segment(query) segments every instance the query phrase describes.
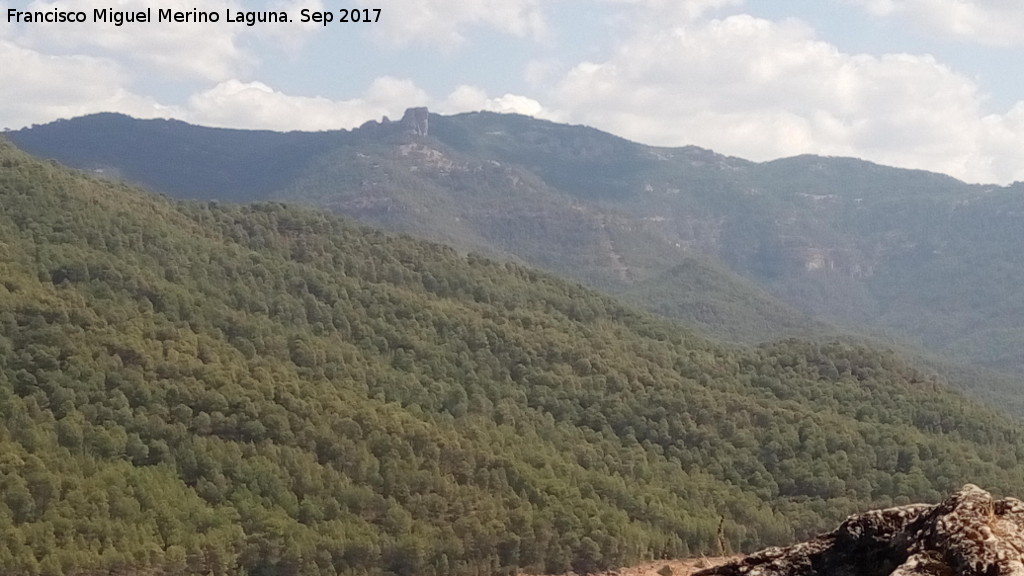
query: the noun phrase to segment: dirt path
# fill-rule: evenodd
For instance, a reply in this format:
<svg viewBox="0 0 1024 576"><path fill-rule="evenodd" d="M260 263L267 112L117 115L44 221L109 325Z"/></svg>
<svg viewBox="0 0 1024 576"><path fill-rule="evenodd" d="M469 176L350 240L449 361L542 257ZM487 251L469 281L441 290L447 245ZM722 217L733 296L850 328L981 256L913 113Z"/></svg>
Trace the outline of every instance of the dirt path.
<svg viewBox="0 0 1024 576"><path fill-rule="evenodd" d="M672 573L667 576L688 576L702 569L723 564L731 560L739 558L742 556L731 556L727 557L705 557L676 560L666 560L654 561L634 566L592 574L591 576L665 576L659 573L666 566L670 568ZM562 576L576 576L570 573Z"/></svg>

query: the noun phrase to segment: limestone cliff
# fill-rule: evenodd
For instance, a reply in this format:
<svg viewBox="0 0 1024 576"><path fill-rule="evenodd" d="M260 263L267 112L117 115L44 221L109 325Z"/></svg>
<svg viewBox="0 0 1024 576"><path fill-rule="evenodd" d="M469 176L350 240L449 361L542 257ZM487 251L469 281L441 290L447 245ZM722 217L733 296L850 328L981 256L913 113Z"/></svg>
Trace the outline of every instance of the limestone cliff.
<svg viewBox="0 0 1024 576"><path fill-rule="evenodd" d="M428 135L429 110L425 107L408 108L400 121L404 129L414 136L424 137Z"/></svg>

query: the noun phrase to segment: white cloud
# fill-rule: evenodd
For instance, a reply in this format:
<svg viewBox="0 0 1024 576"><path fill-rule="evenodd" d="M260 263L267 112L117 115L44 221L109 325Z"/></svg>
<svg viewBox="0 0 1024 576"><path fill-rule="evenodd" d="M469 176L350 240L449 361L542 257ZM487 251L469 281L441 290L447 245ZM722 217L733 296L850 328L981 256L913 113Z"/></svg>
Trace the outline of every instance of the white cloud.
<svg viewBox="0 0 1024 576"><path fill-rule="evenodd" d="M336 102L326 98L288 95L259 82L224 81L207 91L191 96L184 120L210 126L280 130L324 130L355 127L370 119L389 115L393 117L400 116L405 108L427 104L428 96L411 81L382 76L375 80L361 98Z"/></svg>
<svg viewBox="0 0 1024 576"><path fill-rule="evenodd" d="M325 26L321 23L311 21L303 23L301 19L302 10L306 9L315 12L321 12L330 11L325 7L324 0L273 0L268 9L276 11L285 10L294 21L284 26L273 25L265 26L256 26L245 31L250 34L270 38L279 43L278 47L294 52L302 48L313 34L324 32Z"/></svg>
<svg viewBox="0 0 1024 576"><path fill-rule="evenodd" d="M668 21L693 20L710 12L727 7L741 5L744 0L606 0L611 3L628 4L655 11L657 15L657 19L663 22ZM630 15L635 18L636 13ZM648 13L645 17L651 17Z"/></svg>
<svg viewBox="0 0 1024 576"><path fill-rule="evenodd" d="M466 43L465 29L474 26L483 26L517 36L536 38L544 37L548 29L542 12L540 0L391 0L385 5L376 0L357 0L358 5L368 8L382 8L380 19L372 28L372 33L389 44L400 46L412 44L424 44L450 49Z"/></svg>
<svg viewBox="0 0 1024 576"><path fill-rule="evenodd" d="M551 116L538 101L522 95L508 94L495 98L490 98L484 90L475 86L461 85L454 90L443 103L438 104L437 108L440 113L455 113L467 111L486 111L521 114L541 118L550 118Z"/></svg>
<svg viewBox="0 0 1024 576"><path fill-rule="evenodd" d="M719 20L694 22L638 33L619 45L609 60L579 63L560 83L553 101L566 117L644 142L669 145L694 144L756 160L806 153L859 156L894 165L935 170L972 180L1006 180L1024 177L1024 147L1020 147L1020 113L984 116L979 88L970 80L926 56L900 55L875 56L846 54L817 38L811 29L797 21L772 22L742 14Z"/></svg>
<svg viewBox="0 0 1024 576"><path fill-rule="evenodd" d="M322 130L357 127L369 119L378 119L387 116L393 119L400 117L406 108L418 106L430 106L432 110L443 113L454 113L483 110L505 113L514 113L548 118L552 117L538 101L522 95L508 94L493 98L477 87L464 85L457 88L443 101L434 101L411 81L389 77L382 77L375 80L360 98L336 102L325 98L288 95L259 82L225 81L208 90L190 97L188 108L182 111L180 117L186 121L209 126L240 128L282 130Z"/></svg>
<svg viewBox="0 0 1024 576"><path fill-rule="evenodd" d="M981 146L986 152L982 160L989 173L1003 175L1002 180L1007 181L1011 180L1024 181L1024 158L1021 152L1024 148L1024 101L1017 103L1009 112L1003 115L990 115L982 119L982 141Z"/></svg>
<svg viewBox="0 0 1024 576"><path fill-rule="evenodd" d="M355 127L372 118L400 116L406 107L429 104L429 96L410 80L384 76L373 81L359 97L348 100L333 100L326 98L294 95L274 89L262 82L245 82L235 79L219 81L210 88L192 95L184 105L168 106L151 97L137 94L130 89L133 79L132 69L112 58L81 55L47 55L0 38L0 103L0 128L15 128L98 112L115 111L143 118L172 117L198 124L238 128L289 130L319 130Z"/></svg>
<svg viewBox="0 0 1024 576"><path fill-rule="evenodd" d="M36 0L25 9L48 11L58 6L63 10L85 11L90 19L87 23L60 26L43 24L23 25L18 28L18 43L42 52L53 53L86 53L105 56L175 76L183 75L209 80L218 79L235 73L247 63L245 55L239 48L236 36L246 30L246 26L232 26L225 23L162 23L150 22L117 26L112 23L93 23L94 8L130 11L152 9L154 19L159 8L191 12L196 5L186 0L166 0L158 3L154 0L119 0L98 4L89 0L63 0L59 2L46 2ZM219 11L222 15L224 7L236 7L234 3L219 2L202 7L203 11Z"/></svg>
<svg viewBox="0 0 1024 576"><path fill-rule="evenodd" d="M1024 46L1024 4L1017 0L847 0L853 3L861 5L873 14L884 17L900 17L932 32L964 40L987 45L1007 47Z"/></svg>
<svg viewBox="0 0 1024 576"><path fill-rule="evenodd" d="M797 20L769 21L742 14L711 20L713 14L732 13L741 0L590 0L592 5L621 10L608 21L611 34L599 40L601 56L574 66L544 49L514 74L532 87L493 97L470 75L446 96L429 95L412 80L395 78L384 68L361 95L343 100L304 94L292 85L256 76L261 61L300 46L320 28L292 23L286 27L233 25L133 26L94 25L54 26L0 24L0 126L13 127L110 109L142 117L176 117L190 122L228 127L315 130L352 127L384 115L398 117L407 106L428 105L444 113L478 110L519 113L560 121L581 122L646 143L670 145L694 144L757 160L808 152L862 157L887 164L936 170L974 181L1024 180L1024 100L1006 111L985 110L982 90L974 81L928 56L901 54L878 56L843 53ZM357 29L414 50L450 50L481 29L539 39L550 33L541 0L395 0L383 7L381 23ZM1017 28L1022 9L1012 3L942 0L851 0L878 14L922 18L928 7L939 11L955 4L962 13L961 25L999 37L999 26ZM267 0L272 8L321 8L326 0ZM145 83L177 89L173 107L160 100L173 96L139 94ZM117 10L149 5L156 0L109 0L106 5ZM191 10L187 0L162 0L160 6ZM313 66L309 51L291 59L298 66ZM86 0L66 0L62 6L92 10ZM242 0L219 0L203 9L219 9ZM355 28L334 28L330 34L354 34ZM365 53L366 66L384 61ZM36 1L32 9L44 9L52 4ZM356 0L353 5L371 6L370 0ZM344 71L336 84L344 87Z"/></svg>
<svg viewBox="0 0 1024 576"><path fill-rule="evenodd" d="M160 8L192 14L197 4L189 0L114 0L98 3L93 0L63 0L56 2L37 0L26 6L27 10L49 11L58 6L63 10L85 11L89 22L72 25L51 25L41 24L10 26L9 34L19 44L41 52L61 54L85 54L109 57L146 71L172 77L216 81L237 76L256 67L257 59L244 46L251 37L272 39L274 48L296 49L312 34L322 30L323 26L297 21L301 8L323 10L323 0L274 0L259 10L277 11L286 10L295 21L287 23L270 23L253 26L226 22L225 9L248 11L255 10L252 6L246 6L239 0L222 0L204 3L198 11L215 13L220 21L174 23L164 22L126 23L118 27L113 23L93 22L94 9L132 12L149 9L154 21Z"/></svg>
<svg viewBox="0 0 1024 576"><path fill-rule="evenodd" d="M124 87L128 80L127 75L117 64L107 59L84 56L49 56L0 40L0 62L4 63L0 75L0 102L4 103L0 112L0 122L4 127L17 128L34 123L48 122L58 118L69 118L95 112L115 110L140 117L166 116L175 113L173 109L160 105L152 99L132 93Z"/></svg>

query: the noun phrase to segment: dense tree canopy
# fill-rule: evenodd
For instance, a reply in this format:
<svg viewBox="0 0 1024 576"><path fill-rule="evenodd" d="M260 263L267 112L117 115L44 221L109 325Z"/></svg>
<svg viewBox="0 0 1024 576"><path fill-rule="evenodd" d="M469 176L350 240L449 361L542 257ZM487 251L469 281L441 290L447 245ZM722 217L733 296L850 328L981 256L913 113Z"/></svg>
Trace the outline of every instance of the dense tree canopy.
<svg viewBox="0 0 1024 576"><path fill-rule="evenodd" d="M840 343L826 345L790 340L754 348L725 347L543 273L361 228L326 214L275 204L243 206L174 202L37 161L0 142L0 565L7 574L375 574L457 576L490 573L588 571L646 559L754 548L810 535L858 508L934 498L968 480L1005 492L1024 493L1024 456L1018 426L962 398L888 353Z"/></svg>

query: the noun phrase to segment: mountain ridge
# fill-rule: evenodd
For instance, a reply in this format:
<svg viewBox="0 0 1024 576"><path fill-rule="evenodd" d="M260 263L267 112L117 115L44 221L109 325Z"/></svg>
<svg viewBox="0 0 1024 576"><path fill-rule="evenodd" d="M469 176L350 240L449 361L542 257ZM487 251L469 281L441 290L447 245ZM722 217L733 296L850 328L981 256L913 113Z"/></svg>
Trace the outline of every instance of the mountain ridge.
<svg viewBox="0 0 1024 576"><path fill-rule="evenodd" d="M16 143L83 169L121 166L122 176L168 194L185 197L299 202L339 212L374 226L446 243L459 249L531 264L626 297L689 262L700 262L717 285L747 286L730 304L734 324L710 333L749 342L819 332L824 324L905 339L940 356L1012 373L1024 365L1017 343L1024 340L1024 304L1017 286L1024 281L1024 261L1014 252L1019 240L1006 215L1021 211L1021 182L1007 187L968 184L939 173L888 167L862 160L808 155L755 163L695 147L663 148L642 145L587 127L569 126L522 116L482 112L442 116L419 109L398 121L370 122L352 131L283 134L253 133L247 145L244 131L217 132L164 121L133 121L135 128L97 133L72 120L7 134ZM702 309L722 307L682 282L641 299L646 307L701 325ZM795 309L811 320L786 322L783 330L765 330L764 309L749 306L766 296L777 302L770 307ZM157 155L124 143L148 138L153 126L171 127L188 148L164 136Z"/></svg>

